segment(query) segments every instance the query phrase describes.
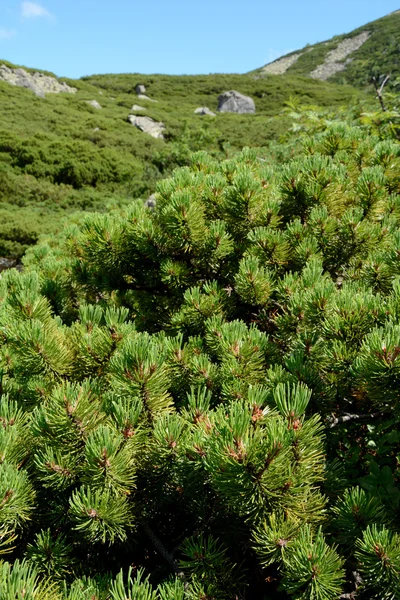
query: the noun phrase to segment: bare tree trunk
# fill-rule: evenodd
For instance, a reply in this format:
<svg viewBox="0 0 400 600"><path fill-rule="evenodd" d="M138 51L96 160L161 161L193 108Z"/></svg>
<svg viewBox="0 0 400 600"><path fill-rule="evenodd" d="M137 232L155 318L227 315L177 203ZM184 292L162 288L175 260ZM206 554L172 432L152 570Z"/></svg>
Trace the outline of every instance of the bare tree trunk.
<svg viewBox="0 0 400 600"><path fill-rule="evenodd" d="M387 109L386 109L383 98L383 89L390 77L390 75L387 75L384 79L382 83L379 88L378 85L379 85L376 77L373 77L372 79L376 92L379 101L383 112L386 112Z"/></svg>

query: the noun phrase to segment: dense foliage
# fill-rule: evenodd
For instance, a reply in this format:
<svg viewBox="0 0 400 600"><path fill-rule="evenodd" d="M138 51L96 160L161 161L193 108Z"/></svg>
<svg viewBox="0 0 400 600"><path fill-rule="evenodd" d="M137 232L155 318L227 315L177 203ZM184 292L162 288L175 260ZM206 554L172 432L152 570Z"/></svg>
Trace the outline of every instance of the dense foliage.
<svg viewBox="0 0 400 600"><path fill-rule="evenodd" d="M320 132L304 138L301 150L281 165L272 165L251 149L222 162L201 151L192 156L191 163L158 184L154 211L137 202L108 214L92 214L57 237L29 250L23 274L11 270L0 278L0 358L2 399L0 405L0 464L1 597L48 600L203 599L265 598L315 600L346 598L399 600L400 596L400 233L400 145L385 127L381 132L375 121L361 127L319 123ZM298 127L314 117L307 112L298 116Z"/></svg>
<svg viewBox="0 0 400 600"><path fill-rule="evenodd" d="M78 88L77 94L47 94L46 98L37 98L30 90L14 87L0 80L0 111L3 116L0 126L0 256L20 257L28 246L36 242L40 234L62 229L62 218L78 211L109 210L110 205L122 205L138 197L146 197L154 191L157 181L172 172L173 168L188 164L191 152L203 149L222 159L246 146L268 148L269 144L287 131L291 121L285 116L275 117L291 95L304 103L315 103L322 107L337 107L360 95L353 88L312 81L299 77L256 79L250 75L222 75L170 77L161 75L147 76L131 74L97 76L66 82ZM215 111L219 93L233 88L254 98L257 111L255 115L219 114L214 118L195 115L193 110L205 104ZM133 127L127 120L134 104L142 105L146 110L143 114L166 124L165 140L155 139ZM148 93L157 103L138 99L134 89L138 83L146 84ZM102 109L95 109L86 102L96 99Z"/></svg>

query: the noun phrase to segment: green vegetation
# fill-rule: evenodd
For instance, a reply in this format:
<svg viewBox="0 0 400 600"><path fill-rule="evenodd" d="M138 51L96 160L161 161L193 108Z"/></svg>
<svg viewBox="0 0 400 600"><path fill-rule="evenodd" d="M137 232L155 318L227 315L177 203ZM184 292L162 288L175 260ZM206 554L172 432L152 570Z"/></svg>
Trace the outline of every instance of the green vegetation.
<svg viewBox="0 0 400 600"><path fill-rule="evenodd" d="M133 75L96 75L67 83L79 88L76 95L49 95L44 99L0 81L0 103L4 117L0 131L0 256L23 257L23 271L5 270L0 278L0 600L392 600L400 600L400 118L395 85L385 96L386 111L370 96L345 85L320 82L295 75L259 77L255 74L169 77ZM193 109L204 104L215 111L219 92L233 88L255 99L256 115L219 114L214 118L196 116ZM146 106L146 114L166 124L165 139L152 139L126 120L134 102ZM133 89L141 82L154 102L138 99ZM155 190L156 207L147 208L142 199ZM306 55L312 61L329 47L320 45ZM362 85L361 62L357 62L353 84ZM95 98L103 109L99 111L87 104Z"/></svg>
<svg viewBox="0 0 400 600"><path fill-rule="evenodd" d="M191 151L206 150L214 157L224 159L246 146L258 148L261 156L275 155L275 142L286 138L293 120L280 110L289 99L298 104L315 106L333 111L359 100L370 110L370 99L347 84L362 88L370 85L372 76L391 75L387 88L394 90L399 76L400 13L396 12L349 33L309 47L284 76L260 76L260 70L244 75L177 76L131 74L121 75L96 75L77 81L63 80L79 89L77 94L48 95L45 99L37 98L29 91L0 82L0 109L3 117L0 129L0 256L21 257L26 248L37 240L41 234L60 230L73 213L94 210L107 211L114 206L123 206L136 197L145 198L154 191L157 181L170 174L174 168L188 164ZM371 36L352 56L344 71L332 76L330 84L308 79L308 75L341 40L368 30ZM194 108L205 105L215 111L219 93L233 88L254 98L257 111L255 115L218 114L215 119L194 115ZM138 102L134 89L137 83L145 83L149 95L159 102L138 101L147 109L144 114L166 124L166 140L155 140L135 128L126 120L133 104ZM100 102L103 110L97 110L86 103L94 99ZM15 67L9 62L1 61L8 66Z"/></svg>
<svg viewBox="0 0 400 600"><path fill-rule="evenodd" d="M146 198L155 188L157 181L172 172L175 167L188 164L191 151L206 149L215 157L224 158L246 146L259 147L267 154L271 142L288 132L291 121L286 115L276 116L290 96L305 104L316 104L322 107L337 107L348 104L361 95L352 88L311 81L300 77L258 79L245 75L218 75L182 77L131 75L93 76L79 81L65 80L79 90L77 94L47 95L45 99L38 98L31 92L0 81L0 109L3 116L0 131L0 256L20 257L28 245L34 243L40 234L63 229L63 217L77 211L109 210L111 206L122 206L136 197ZM255 115L218 114L216 119L194 115L194 109L202 104L216 110L218 94L228 89L236 89L255 98L257 110ZM166 124L166 140L153 139L132 126L127 119L134 102L147 107L147 115ZM147 84L149 96L158 99L157 103L137 99L134 89L137 83ZM86 103L95 98L103 108L99 111Z"/></svg>
<svg viewBox="0 0 400 600"><path fill-rule="evenodd" d="M318 66L323 63L328 53L337 47L339 43L346 39L354 37L365 31L369 32L370 36L364 44L349 57L351 61L347 63L345 70L337 73L328 79L332 82L351 85L364 89L371 85L372 77L391 75L388 87L393 87L400 76L400 13L398 11L354 30L347 34L338 35L329 40L308 46L299 51L305 52L299 58L287 71L287 75L308 76ZM262 74L262 70L258 69L254 73Z"/></svg>
<svg viewBox="0 0 400 600"><path fill-rule="evenodd" d="M366 42L351 56L352 60L343 72L338 73L331 78L331 81L350 84L359 87L367 87L371 82L372 77L377 77L390 75L389 87L393 87L396 81L400 76L400 37L399 33L400 29L400 12L396 12L378 20L372 22L352 32L355 36L363 31L370 31L370 36Z"/></svg>
<svg viewBox="0 0 400 600"><path fill-rule="evenodd" d="M400 351L400 149L393 123L372 115L360 117L356 108L343 122L330 122L329 116L290 103L284 114L294 122L297 141L281 148L282 161L249 148L223 161L203 151L191 155L190 163L157 184L156 209L147 209L140 199L105 214L93 213L27 251L24 272L7 271L0 280L0 456L0 552L0 596L5 599L76 600L235 600L337 600L342 593L364 600L400 599Z"/></svg>

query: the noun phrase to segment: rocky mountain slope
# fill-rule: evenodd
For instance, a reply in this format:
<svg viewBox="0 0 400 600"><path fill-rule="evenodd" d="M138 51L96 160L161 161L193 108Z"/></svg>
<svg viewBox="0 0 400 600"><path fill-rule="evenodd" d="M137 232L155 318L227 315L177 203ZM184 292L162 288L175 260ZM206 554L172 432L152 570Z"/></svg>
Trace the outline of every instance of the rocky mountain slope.
<svg viewBox="0 0 400 600"><path fill-rule="evenodd" d="M364 25L347 34L336 36L329 40L306 47L282 57L255 71L259 75L278 74L301 75L321 80L327 80L338 83L345 83L360 87L364 87L369 85L373 76L390 75L391 86L400 75L400 9L384 17Z"/></svg>

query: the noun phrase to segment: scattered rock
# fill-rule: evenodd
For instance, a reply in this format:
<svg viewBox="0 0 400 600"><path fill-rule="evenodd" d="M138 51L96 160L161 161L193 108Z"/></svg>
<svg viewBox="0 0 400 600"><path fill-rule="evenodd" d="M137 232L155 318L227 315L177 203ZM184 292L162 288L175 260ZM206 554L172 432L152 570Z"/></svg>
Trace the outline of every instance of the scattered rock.
<svg viewBox="0 0 400 600"><path fill-rule="evenodd" d="M90 100L92 101L87 101L85 102L91 106L96 109L100 109L102 108L100 104L95 100Z"/></svg>
<svg viewBox="0 0 400 600"><path fill-rule="evenodd" d="M56 78L39 73L40 72L31 73L21 68L14 69L10 68L3 64L4 65L0 65L0 79L12 85L29 89L39 97L45 97L45 93L58 93L62 92L71 93L76 93L77 89L69 86L63 82L59 82Z"/></svg>
<svg viewBox="0 0 400 600"><path fill-rule="evenodd" d="M156 199L155 194L151 194L144 203L145 207L150 209L154 210L156 206Z"/></svg>
<svg viewBox="0 0 400 600"><path fill-rule="evenodd" d="M145 133L155 138L163 138L163 132L165 129L165 125L161 122L157 122L151 118L146 116L141 116L129 115L128 118L131 124L138 128Z"/></svg>
<svg viewBox="0 0 400 600"><path fill-rule="evenodd" d="M139 84L135 86L135 91L137 95L141 95L146 93L146 88L143 84Z"/></svg>
<svg viewBox="0 0 400 600"><path fill-rule="evenodd" d="M279 58L271 63L268 64L261 69L264 74L272 74L276 75L283 74L294 64L295 64L300 57L305 53L303 52L299 52L291 55Z"/></svg>
<svg viewBox="0 0 400 600"><path fill-rule="evenodd" d="M323 63L317 67L310 73L310 77L315 79L326 80L336 73L344 70L351 59L344 60L348 57L347 56L360 48L367 40L371 33L365 31L351 38L348 38L339 43L337 47L329 52L327 54Z"/></svg>
<svg viewBox="0 0 400 600"><path fill-rule="evenodd" d="M100 129L101 128L97 127L92 130L95 132L96 132L100 130Z"/></svg>
<svg viewBox="0 0 400 600"><path fill-rule="evenodd" d="M0 257L0 272L13 268L17 266L17 260L15 259L4 257Z"/></svg>
<svg viewBox="0 0 400 600"><path fill-rule="evenodd" d="M148 110L144 107L134 104L131 109L131 111L145 111Z"/></svg>
<svg viewBox="0 0 400 600"><path fill-rule="evenodd" d="M209 108L204 106L205 107L199 107L193 112L196 114L214 116L216 116L216 114L212 112Z"/></svg>
<svg viewBox="0 0 400 600"><path fill-rule="evenodd" d="M138 94L138 98L144 100L150 101L153 102L159 102L156 100L151 98L146 95L142 94Z"/></svg>
<svg viewBox="0 0 400 600"><path fill-rule="evenodd" d="M222 93L218 99L218 112L229 112L241 114L246 113L255 113L255 105L253 99L238 92L233 90Z"/></svg>

